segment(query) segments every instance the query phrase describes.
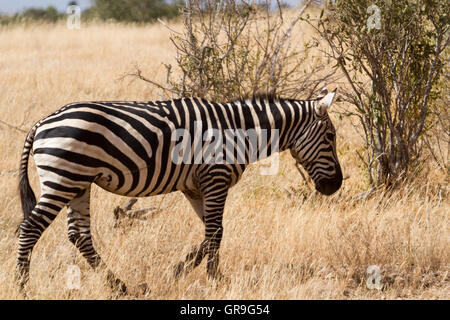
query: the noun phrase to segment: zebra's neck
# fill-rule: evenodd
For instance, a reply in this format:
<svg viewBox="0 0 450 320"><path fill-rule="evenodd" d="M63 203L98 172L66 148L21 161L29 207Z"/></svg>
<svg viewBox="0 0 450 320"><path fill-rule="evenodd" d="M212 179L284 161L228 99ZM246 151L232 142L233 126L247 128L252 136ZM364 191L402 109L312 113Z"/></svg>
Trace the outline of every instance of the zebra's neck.
<svg viewBox="0 0 450 320"><path fill-rule="evenodd" d="M313 119L314 101L291 100L262 97L255 97L255 98L227 103L221 103L216 105L218 116L221 120L222 126L237 131L245 132L245 138L246 144L245 149L246 159L251 158L251 153L249 145L254 145L256 139L260 144L255 147L258 151L258 161L266 158L275 153L291 148L294 143L300 139L304 130Z"/></svg>
<svg viewBox="0 0 450 320"><path fill-rule="evenodd" d="M278 134L279 142L277 151L269 148L267 156L269 156L274 152L283 151L290 148L296 142L300 139L304 130L314 120L314 100L296 100L269 98L255 98L235 103L234 113L237 119L245 119L244 123L240 127L247 130L254 129L260 134L259 138L264 139L264 130L271 133L267 136Z"/></svg>

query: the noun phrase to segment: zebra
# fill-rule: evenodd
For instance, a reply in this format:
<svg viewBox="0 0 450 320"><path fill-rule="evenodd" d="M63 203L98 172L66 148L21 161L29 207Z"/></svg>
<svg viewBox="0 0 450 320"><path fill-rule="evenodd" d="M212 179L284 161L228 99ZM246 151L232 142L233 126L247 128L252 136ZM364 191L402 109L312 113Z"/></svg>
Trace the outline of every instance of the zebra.
<svg viewBox="0 0 450 320"><path fill-rule="evenodd" d="M93 183L110 192L124 196L142 197L179 191L183 193L204 225L205 231L204 240L173 268L175 278L194 270L207 255L206 269L208 278L220 278L219 263L219 249L223 233L223 212L229 189L236 184L251 161L248 138L244 137L240 152L245 161L177 161L171 155L180 141L173 137L176 131L182 129L193 135L195 122L202 124L201 134L212 128L222 133L229 129L254 130L258 132L265 130L278 133L277 143L269 142L264 146L267 157L278 151L289 150L296 161L302 165L314 182L316 190L325 195L331 195L342 186L342 173L336 150L336 132L327 111L334 99L336 91L328 92L325 87L317 98L308 100L284 99L268 95L254 96L223 103L218 103L199 98L183 98L164 101L144 102L89 102L68 104L37 122L26 136L20 163L19 176L19 189L24 221L19 226L19 243L17 263L17 280L22 290L28 281L32 250L42 234L63 208L67 206L68 228L68 237L92 268L105 267L108 272L107 278L112 287L125 293L126 285L110 271L94 248L90 228L90 190ZM34 157L42 193L37 201L28 179L28 162L30 154ZM236 149L239 143L233 138L224 137ZM194 160L195 152L187 156L182 159Z"/></svg>

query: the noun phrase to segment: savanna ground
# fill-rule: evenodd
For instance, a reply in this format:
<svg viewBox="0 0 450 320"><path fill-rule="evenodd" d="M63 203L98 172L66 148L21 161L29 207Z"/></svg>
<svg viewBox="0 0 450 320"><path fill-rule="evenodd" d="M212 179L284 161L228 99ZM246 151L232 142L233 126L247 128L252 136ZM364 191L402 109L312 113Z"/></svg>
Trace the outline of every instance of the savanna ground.
<svg viewBox="0 0 450 320"><path fill-rule="evenodd" d="M340 120L332 114L338 134L338 152L346 180L339 192L329 198L311 192L295 168L294 161L288 153L281 154L280 170L276 176L260 176L257 165L250 166L237 186L231 190L224 213L224 236L221 248L221 270L229 278L228 282L211 282L206 278L205 261L191 274L175 282L173 278L173 266L203 239L203 225L180 192L138 200L136 207L159 206L164 210L147 221L126 220L118 227L114 226L113 209L128 200L93 187L91 206L94 244L106 263L132 289L145 281L150 292L117 297L107 286L103 272L92 271L67 237L67 215L64 209L42 237L33 251L28 297L34 299L102 299L117 298L170 299L449 299L450 207L447 195L448 177L430 163L426 176L390 194L379 193L367 198L356 196L368 189L367 181L355 151L362 148L362 143L348 119ZM82 25L80 30L68 30L65 25L31 25L0 28L0 120L27 130L39 119L69 102L92 100L153 100L162 98L157 91L140 81L120 80L122 75L133 70L137 62L152 79L163 82L165 78L163 63L172 62L175 52L166 29L160 25L141 26L105 24ZM13 280L16 260L17 240L15 230L22 218L17 188L18 166L25 134L0 124L0 182L2 189L0 200L0 299L23 299ZM383 290L368 290L366 270L370 265L378 265L382 272ZM81 269L80 290L68 289L67 272L73 264ZM40 194L36 173L31 159L30 176L33 189Z"/></svg>

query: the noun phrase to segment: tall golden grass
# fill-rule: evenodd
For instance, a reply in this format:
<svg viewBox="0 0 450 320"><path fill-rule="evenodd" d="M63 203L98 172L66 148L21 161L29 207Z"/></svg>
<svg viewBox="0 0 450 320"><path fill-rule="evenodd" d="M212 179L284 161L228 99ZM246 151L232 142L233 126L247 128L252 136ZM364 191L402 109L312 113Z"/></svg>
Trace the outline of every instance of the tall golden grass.
<svg viewBox="0 0 450 320"><path fill-rule="evenodd" d="M257 165L250 166L237 186L231 189L224 215L224 237L221 248L221 269L230 281L216 283L206 279L205 262L189 275L175 282L172 276L173 266L188 253L192 245L200 243L203 237L202 224L180 192L140 200L136 206L161 206L163 211L147 221L130 221L114 228L113 208L127 200L93 187L91 211L94 244L106 263L130 288L130 294L120 297L111 292L105 281L104 273L91 270L67 237L67 217L64 209L40 239L33 252L28 297L34 299L107 299L111 298L180 299L449 299L450 229L448 191L448 177L430 165L429 175L390 194L379 192L368 198L356 196L368 188L366 176L354 151L363 147L348 119L340 120L332 115L338 130L338 152L344 173L348 178L339 192L330 197L320 196L311 191L295 169L293 160L288 153L281 154L280 172L274 176L260 176ZM23 129L29 129L37 120L69 102L91 100L153 100L161 98L156 91L139 81L119 80L122 75L133 70L136 63L155 80L163 82L165 77L162 62L173 62L175 51L170 43L167 30L159 25L142 26L106 24L82 25L81 30L69 30L63 25L32 25L0 28L0 119ZM22 219L17 187L18 166L25 134L0 124L0 180L2 187L0 202L0 299L23 299L14 281L17 244L15 229ZM383 290L368 290L366 268L371 265L378 265L382 272ZM67 285L67 270L73 264L81 269L81 289L69 289ZM40 194L34 165L30 165L30 178L34 190ZM134 288L144 281L150 290L145 294Z"/></svg>

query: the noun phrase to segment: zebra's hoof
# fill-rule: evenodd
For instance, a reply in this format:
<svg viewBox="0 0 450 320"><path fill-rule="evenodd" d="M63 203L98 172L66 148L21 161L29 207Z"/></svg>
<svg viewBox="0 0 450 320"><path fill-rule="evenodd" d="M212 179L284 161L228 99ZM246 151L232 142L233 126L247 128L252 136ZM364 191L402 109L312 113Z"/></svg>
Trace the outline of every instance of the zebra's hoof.
<svg viewBox="0 0 450 320"><path fill-rule="evenodd" d="M15 280L18 286L20 291L23 292L25 291L25 286L28 282L29 278L29 266L20 266L16 269L15 276Z"/></svg>
<svg viewBox="0 0 450 320"><path fill-rule="evenodd" d="M223 282L228 283L230 282L230 278L224 275L218 270L214 272L208 272L207 275L207 279L211 281L219 282Z"/></svg>
<svg viewBox="0 0 450 320"><path fill-rule="evenodd" d="M120 295L124 295L127 294L127 288L125 284L125 283L118 279L116 279L115 283L111 284L111 289L116 292L120 294Z"/></svg>
<svg viewBox="0 0 450 320"><path fill-rule="evenodd" d="M108 272L107 281L112 290L120 294L121 295L123 295L127 293L127 288L124 282L117 278L116 278L112 272Z"/></svg>
<svg viewBox="0 0 450 320"><path fill-rule="evenodd" d="M146 283L142 283L138 285L137 288L138 293L140 296L144 296L150 293L150 289L149 289L147 284Z"/></svg>

